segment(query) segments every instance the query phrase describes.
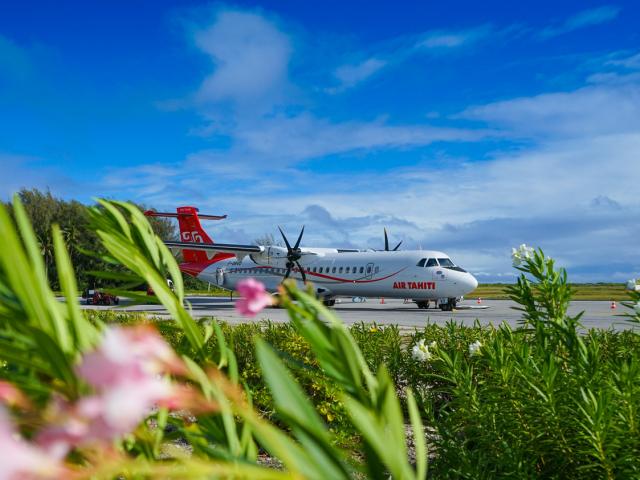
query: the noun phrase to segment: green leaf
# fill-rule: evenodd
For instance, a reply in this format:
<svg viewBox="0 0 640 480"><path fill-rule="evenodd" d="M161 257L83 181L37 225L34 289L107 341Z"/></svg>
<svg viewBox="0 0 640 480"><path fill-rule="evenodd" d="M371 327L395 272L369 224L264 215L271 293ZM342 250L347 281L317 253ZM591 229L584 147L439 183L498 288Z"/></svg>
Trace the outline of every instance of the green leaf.
<svg viewBox="0 0 640 480"><path fill-rule="evenodd" d="M98 340L98 331L81 313L76 302L77 286L73 269L58 225L53 225L53 238L56 263L59 279L63 294L66 297L67 317L70 321L73 328L73 335L75 338L75 348L82 351L87 349Z"/></svg>
<svg viewBox="0 0 640 480"><path fill-rule="evenodd" d="M428 464L428 454L425 439L425 435L419 410L414 397L413 392L409 389L407 392L407 403L413 432L416 460L416 480L426 479Z"/></svg>

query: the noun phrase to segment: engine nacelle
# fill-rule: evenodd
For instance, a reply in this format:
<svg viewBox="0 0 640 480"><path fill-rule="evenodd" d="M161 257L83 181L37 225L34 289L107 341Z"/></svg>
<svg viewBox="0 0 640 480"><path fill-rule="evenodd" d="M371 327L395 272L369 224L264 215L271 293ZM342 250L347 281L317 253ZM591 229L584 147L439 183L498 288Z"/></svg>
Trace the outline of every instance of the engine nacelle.
<svg viewBox="0 0 640 480"><path fill-rule="evenodd" d="M267 246L262 253L252 254L249 256L256 264L280 268L286 268L287 261L287 248L276 246Z"/></svg>

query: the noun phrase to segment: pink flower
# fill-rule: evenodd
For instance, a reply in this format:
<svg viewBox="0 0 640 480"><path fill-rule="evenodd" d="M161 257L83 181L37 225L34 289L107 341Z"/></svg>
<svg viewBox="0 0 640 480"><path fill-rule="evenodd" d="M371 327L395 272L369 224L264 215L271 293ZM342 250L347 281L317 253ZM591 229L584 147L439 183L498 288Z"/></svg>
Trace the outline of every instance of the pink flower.
<svg viewBox="0 0 640 480"><path fill-rule="evenodd" d="M0 380L0 403L5 403L11 406L17 406L22 408L26 408L29 406L29 402L27 398L15 386L8 382Z"/></svg>
<svg viewBox="0 0 640 480"><path fill-rule="evenodd" d="M95 388L111 388L118 383L143 381L150 375L155 375L169 371L181 371L182 364L170 347L155 330L142 326L125 328L113 327L106 329L103 339L98 349L84 356L82 364L77 368L79 375Z"/></svg>
<svg viewBox="0 0 640 480"><path fill-rule="evenodd" d="M160 404L173 406L180 403L178 391L162 374L170 371L177 372L182 371L183 364L158 333L146 327L112 327L106 329L101 343L95 351L85 355L82 364L77 368L78 374L97 390L94 395L81 398L74 405L58 399L52 403L50 415L54 422L38 433L38 443L62 458L71 448L97 442L111 441L132 431L147 416L154 405Z"/></svg>
<svg viewBox="0 0 640 480"><path fill-rule="evenodd" d="M264 285L260 282L252 278L248 278L248 279L240 281L237 286L237 290L242 297L236 303L236 310L242 315L252 317L254 316L267 306L273 304L273 299L269 293L265 289Z"/></svg>
<svg viewBox="0 0 640 480"><path fill-rule="evenodd" d="M96 443L109 442L133 431L149 413L154 405L173 404L178 394L172 385L164 379L151 377L137 382L127 382L119 384L100 394L81 398L78 402L72 405L59 401L52 415L54 422L42 430L37 437L37 443L59 457L64 457L74 446L84 446Z"/></svg>
<svg viewBox="0 0 640 480"><path fill-rule="evenodd" d="M62 467L58 460L43 450L24 441L15 430L4 408L0 408L0 450L2 459L0 463L0 480L16 480L40 478L62 478Z"/></svg>

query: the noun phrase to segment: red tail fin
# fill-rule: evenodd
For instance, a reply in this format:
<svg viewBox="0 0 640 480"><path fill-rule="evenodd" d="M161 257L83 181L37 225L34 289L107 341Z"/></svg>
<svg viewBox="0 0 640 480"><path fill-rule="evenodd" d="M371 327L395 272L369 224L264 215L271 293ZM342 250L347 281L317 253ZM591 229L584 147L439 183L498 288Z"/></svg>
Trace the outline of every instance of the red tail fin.
<svg viewBox="0 0 640 480"><path fill-rule="evenodd" d="M198 209L194 207L186 206L177 208L178 220L181 240L185 242L204 243L213 243L213 241L203 229L198 216ZM183 250L183 255L185 262L192 263L208 263L209 259L206 252L202 251L188 250Z"/></svg>
<svg viewBox="0 0 640 480"><path fill-rule="evenodd" d="M185 242L202 243L215 243L213 241L203 228L199 219L218 220L226 218L226 215L222 216L206 215L198 215L198 211L197 207L185 206L177 208L177 213L167 213L151 211L146 211L144 215L151 216L177 218L178 220L181 241ZM185 262L179 266L184 272L197 277L203 269L212 264L228 258L234 257L234 254L223 253L219 253L210 258L205 251L183 249L182 254Z"/></svg>

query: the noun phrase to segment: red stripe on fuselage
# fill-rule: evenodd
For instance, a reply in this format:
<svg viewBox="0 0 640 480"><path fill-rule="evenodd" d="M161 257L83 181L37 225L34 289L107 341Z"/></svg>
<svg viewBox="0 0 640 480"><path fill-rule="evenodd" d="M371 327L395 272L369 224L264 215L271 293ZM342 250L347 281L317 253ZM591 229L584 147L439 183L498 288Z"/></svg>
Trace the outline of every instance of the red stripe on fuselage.
<svg viewBox="0 0 640 480"><path fill-rule="evenodd" d="M403 271L409 267L404 267L396 272L381 278L366 280L356 280L340 278L314 272L310 272L305 270L305 275L314 277L312 276L320 277L326 279L338 281L342 283L371 283L376 282L387 279L398 274ZM278 268L280 267L258 266L253 267L237 267L240 269L254 268L259 269ZM294 269L291 271L295 272L300 273L299 269Z"/></svg>

